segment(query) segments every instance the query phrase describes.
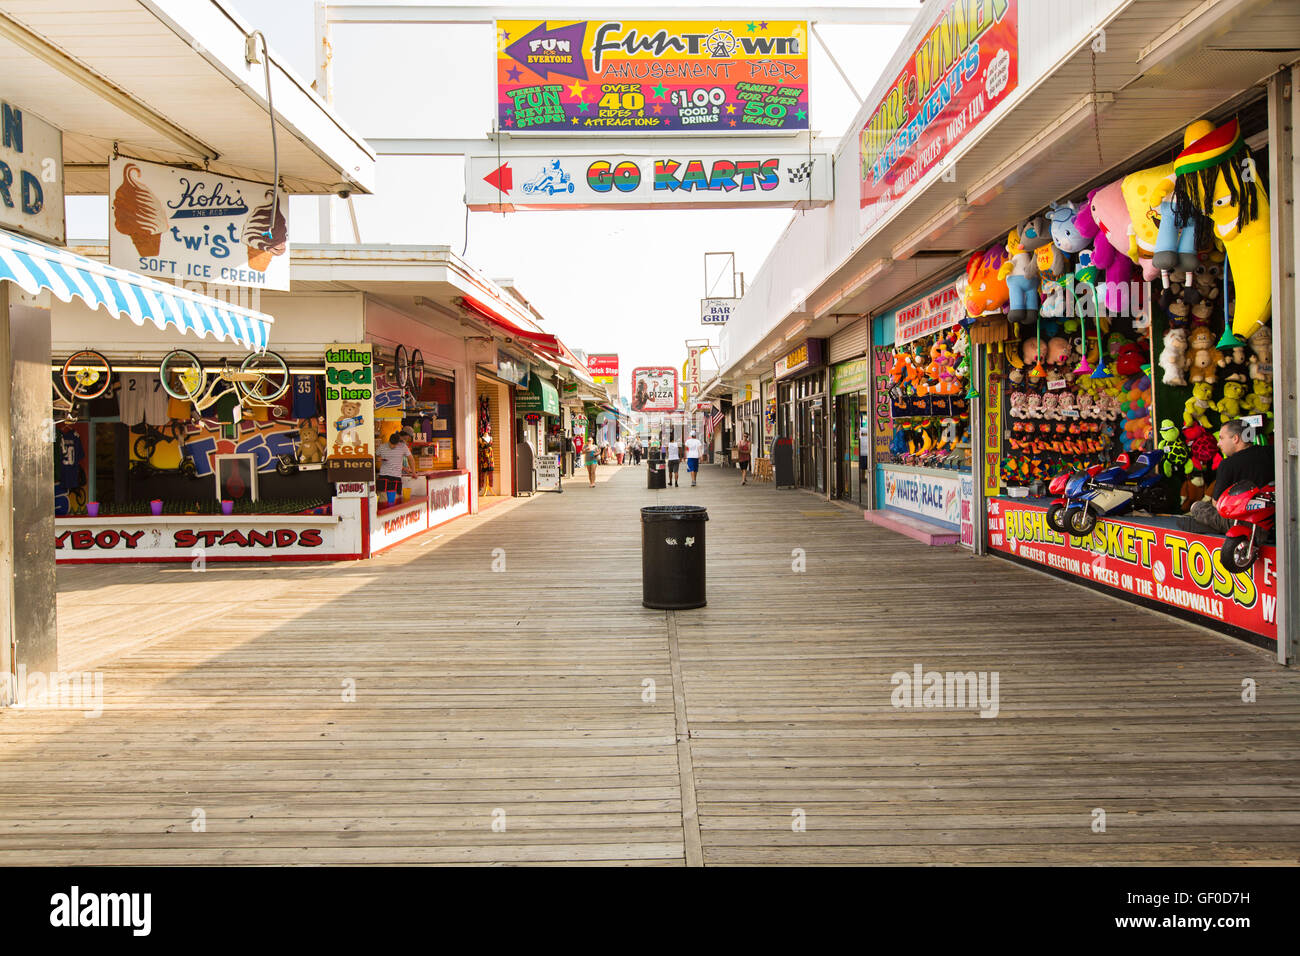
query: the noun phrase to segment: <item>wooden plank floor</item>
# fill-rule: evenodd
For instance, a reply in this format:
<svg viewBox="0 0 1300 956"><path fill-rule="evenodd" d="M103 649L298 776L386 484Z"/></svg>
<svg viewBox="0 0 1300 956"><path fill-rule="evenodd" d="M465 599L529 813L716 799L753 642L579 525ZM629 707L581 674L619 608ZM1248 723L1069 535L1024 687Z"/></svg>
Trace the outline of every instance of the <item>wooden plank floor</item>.
<svg viewBox="0 0 1300 956"><path fill-rule="evenodd" d="M571 481L563 494L511 501L428 534L367 563L281 567L64 567L58 572L61 667L104 672L103 715L51 709L0 710L0 865L52 863L141 864L611 864L1298 863L1300 858L1300 678L1262 652L995 559L974 559L960 549L928 549L805 493L736 485L736 472L706 467L700 488L647 492L642 469L606 467L595 490ZM640 607L639 504L697 502L709 506L709 607L670 615ZM998 671L1001 709L993 720L969 710L895 710L890 674L917 664L934 671ZM1258 680L1258 703L1241 703L1241 680ZM1106 811L1106 832L1092 831L1094 808ZM804 549L806 571L792 570L795 549Z"/></svg>

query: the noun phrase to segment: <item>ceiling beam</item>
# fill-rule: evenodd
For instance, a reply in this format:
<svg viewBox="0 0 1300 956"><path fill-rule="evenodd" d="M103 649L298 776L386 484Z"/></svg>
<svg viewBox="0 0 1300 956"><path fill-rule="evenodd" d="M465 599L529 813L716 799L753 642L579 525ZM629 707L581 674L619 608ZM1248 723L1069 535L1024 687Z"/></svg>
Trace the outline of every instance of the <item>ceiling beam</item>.
<svg viewBox="0 0 1300 956"><path fill-rule="evenodd" d="M743 6L670 6L652 5L611 10L608 5L554 5L543 7L504 4L484 6L347 2L326 4L326 17L330 23L393 24L491 24L496 20L546 20L555 21L602 20L615 17L621 20L744 20L752 18L770 20L805 20L822 23L866 25L910 25L919 11L919 5L867 7L834 5L828 6L786 6L749 9Z"/></svg>

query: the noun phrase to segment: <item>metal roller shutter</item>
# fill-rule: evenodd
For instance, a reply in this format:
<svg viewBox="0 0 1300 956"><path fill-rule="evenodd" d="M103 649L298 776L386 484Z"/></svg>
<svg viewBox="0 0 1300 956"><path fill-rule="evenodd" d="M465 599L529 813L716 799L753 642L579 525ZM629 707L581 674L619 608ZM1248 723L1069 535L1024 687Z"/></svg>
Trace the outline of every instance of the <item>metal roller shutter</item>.
<svg viewBox="0 0 1300 956"><path fill-rule="evenodd" d="M828 363L832 364L865 355L869 340L869 326L865 316L833 334L828 341Z"/></svg>

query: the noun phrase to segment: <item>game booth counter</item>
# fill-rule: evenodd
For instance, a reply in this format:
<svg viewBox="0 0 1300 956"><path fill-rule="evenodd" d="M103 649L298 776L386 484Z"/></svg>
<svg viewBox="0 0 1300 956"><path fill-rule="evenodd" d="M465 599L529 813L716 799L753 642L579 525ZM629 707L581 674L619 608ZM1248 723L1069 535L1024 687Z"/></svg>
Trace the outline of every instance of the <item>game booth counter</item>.
<svg viewBox="0 0 1300 956"><path fill-rule="evenodd" d="M950 276L918 298L910 299L872 320L873 397L871 419L875 474L875 509L864 512L867 520L932 545L959 543L974 547L972 461L970 433L971 363L969 338L963 324L965 276Z"/></svg>
<svg viewBox="0 0 1300 956"><path fill-rule="evenodd" d="M155 561L352 560L372 555L475 509L472 487L477 445L475 388L487 347L468 338L457 320L394 294L384 299L330 282L303 282L304 292L261 294L261 305L276 315L274 348L245 354L243 347L209 338L182 339L173 329L150 335L127 322L105 334L78 300L53 308L55 504L55 558L60 563ZM409 428L411 460L389 496L376 473L377 451L393 432ZM415 291L432 294L437 288L421 282ZM476 286L480 300L497 301Z"/></svg>
<svg viewBox="0 0 1300 956"><path fill-rule="evenodd" d="M990 552L1276 650L1279 571L1272 527L1277 452L1274 433L1272 271L1278 267L1270 234L1267 118L1261 99L1197 121L1127 163L1125 170L1012 226L1004 238L969 258L963 323L982 354L982 471ZM1247 446L1230 469L1220 451L1220 428L1237 422ZM1224 522L1216 532L1207 517Z"/></svg>

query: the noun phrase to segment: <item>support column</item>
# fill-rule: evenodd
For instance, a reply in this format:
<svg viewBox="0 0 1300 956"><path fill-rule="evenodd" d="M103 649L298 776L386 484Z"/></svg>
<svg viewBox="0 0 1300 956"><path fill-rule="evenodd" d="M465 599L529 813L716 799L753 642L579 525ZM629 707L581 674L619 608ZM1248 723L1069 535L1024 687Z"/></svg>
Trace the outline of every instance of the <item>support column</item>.
<svg viewBox="0 0 1300 956"><path fill-rule="evenodd" d="M57 671L57 640L55 622L54 488L50 374L51 346L49 293L34 299L7 283L0 283L0 649L5 675ZM0 703L22 703L24 694L24 681L1 680Z"/></svg>
<svg viewBox="0 0 1300 956"><path fill-rule="evenodd" d="M1296 661L1300 615L1292 605L1300 596L1300 415L1296 409L1300 391L1300 347L1296 327L1296 305L1300 292L1300 280L1297 276L1297 235L1300 231L1300 213L1295 202L1300 185L1294 150L1294 127L1300 117L1294 85L1300 80L1300 68L1290 68L1274 74L1268 81L1269 163L1271 233L1273 242L1272 269L1275 467L1277 484L1276 517L1278 662L1286 664Z"/></svg>

